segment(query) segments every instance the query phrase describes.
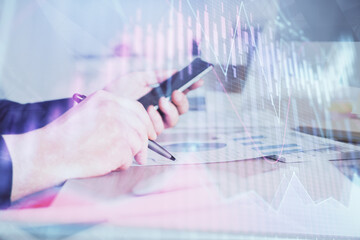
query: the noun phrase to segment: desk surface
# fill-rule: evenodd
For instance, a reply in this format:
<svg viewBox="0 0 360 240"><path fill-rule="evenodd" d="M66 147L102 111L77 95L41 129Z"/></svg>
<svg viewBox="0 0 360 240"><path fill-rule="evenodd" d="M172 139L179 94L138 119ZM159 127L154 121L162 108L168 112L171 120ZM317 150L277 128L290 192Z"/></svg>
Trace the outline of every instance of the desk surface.
<svg viewBox="0 0 360 240"><path fill-rule="evenodd" d="M360 223L354 220L358 218L360 211L360 183L359 174L360 160L336 161L315 161L296 163L267 162L262 159L201 164L133 167L126 171L115 172L105 176L87 179L76 179L66 182L49 205L40 207L43 200L46 204L49 194L38 195L30 201L18 204L18 208L27 204L26 208L7 211L0 213L1 221L0 236L9 236L38 237L62 237L68 239L83 239L93 236L107 236L109 240L120 236L137 239L175 239L194 238L213 239L224 238L247 239L251 236L255 239L271 239L271 237L305 239L312 239L316 237L332 239L337 238L349 239L360 236ZM36 208L29 208L29 202Z"/></svg>

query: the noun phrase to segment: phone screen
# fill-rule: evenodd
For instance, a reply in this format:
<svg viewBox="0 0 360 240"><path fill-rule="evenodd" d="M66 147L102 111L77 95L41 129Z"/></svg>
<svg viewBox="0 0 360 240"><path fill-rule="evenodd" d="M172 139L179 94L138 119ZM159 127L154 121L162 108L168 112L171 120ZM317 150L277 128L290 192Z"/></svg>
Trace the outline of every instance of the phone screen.
<svg viewBox="0 0 360 240"><path fill-rule="evenodd" d="M189 87L194 83L199 80L207 73L213 68L213 65L204 61L199 58L194 59L189 65L180 71L176 73L166 80L164 81L158 86L154 88L147 94L139 99L137 100L147 109L148 106L152 105L157 109L158 102L161 97L165 97L170 99L172 92L176 90L183 91Z"/></svg>

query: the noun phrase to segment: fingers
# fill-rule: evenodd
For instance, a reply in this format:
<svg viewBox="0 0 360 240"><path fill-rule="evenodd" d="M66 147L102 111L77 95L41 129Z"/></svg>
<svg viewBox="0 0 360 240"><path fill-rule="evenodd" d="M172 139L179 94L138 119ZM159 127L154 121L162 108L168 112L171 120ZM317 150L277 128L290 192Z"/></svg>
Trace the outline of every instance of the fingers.
<svg viewBox="0 0 360 240"><path fill-rule="evenodd" d="M133 160L133 156L134 156L132 152L133 150L129 147L128 146L124 148L123 145L124 143L121 144L119 144L118 150L119 152L115 159L118 159L116 160L121 161L116 164L116 166L115 170L123 170L128 169L131 165ZM130 145L128 141L128 143L124 145Z"/></svg>
<svg viewBox="0 0 360 240"><path fill-rule="evenodd" d="M165 128L167 128L175 126L178 121L179 117L179 113L177 109L174 104L170 103L166 98L162 97L159 101L159 108L164 114L163 119Z"/></svg>
<svg viewBox="0 0 360 240"><path fill-rule="evenodd" d="M204 81L205 80L201 79L200 80L190 86L188 89L184 90L184 94L186 94L190 91L198 88L204 85Z"/></svg>
<svg viewBox="0 0 360 240"><path fill-rule="evenodd" d="M172 101L176 107L180 115L186 113L188 111L189 107L189 103L187 98L184 93L181 92L177 90L172 93Z"/></svg>
<svg viewBox="0 0 360 240"><path fill-rule="evenodd" d="M123 100L122 104L126 106L130 111L134 112L146 127L147 131L148 138L154 140L156 139L157 135L153 124L150 118L142 104L136 101L125 101Z"/></svg>
<svg viewBox="0 0 360 240"><path fill-rule="evenodd" d="M165 128L174 127L178 121L179 117L179 115L183 114L187 112L189 108L189 103L187 98L184 93L181 92L177 90L172 93L172 103L163 97L160 99L159 104L159 108L163 114L163 124ZM159 126L154 128L158 128L162 131L162 127L158 122L159 117L158 115L157 117L155 113L152 113L153 115L152 119L154 119L153 122ZM153 110L151 109L150 109L151 112ZM149 112L149 108L148 111Z"/></svg>
<svg viewBox="0 0 360 240"><path fill-rule="evenodd" d="M152 106L149 106L147 111L149 115L155 129L157 135L161 134L165 127L161 116L159 112L151 105Z"/></svg>
<svg viewBox="0 0 360 240"><path fill-rule="evenodd" d="M129 142L131 141L130 137L134 134L136 134L136 141L133 140L131 143L135 143L131 145L139 145L138 142L147 141L149 137L148 134L148 128L144 125L143 121L136 116L131 116L130 114L127 116L123 116L123 119L127 121L126 125L124 126L125 128L123 131L127 133L129 138ZM135 146L133 149L133 155L137 154L139 150L139 147Z"/></svg>
<svg viewBox="0 0 360 240"><path fill-rule="evenodd" d="M76 111L69 111L58 124L56 129L60 129L55 132L57 136L62 132L66 133L72 130L72 126L78 126L77 130L72 132L71 139L66 141L70 145L69 149L77 149L72 153L66 146L66 151L62 150L61 154L68 154L64 159L70 159L64 166L70 166L73 172L64 177L86 177L103 175L108 173L117 169L127 169L132 163L134 159L140 164L145 164L147 160L147 155L148 139L156 139L156 131L161 131L164 126L159 125L159 116L153 114L154 109L149 109L152 118L138 101L117 97L110 93L103 91L98 91L86 99L83 103L78 105ZM158 124L155 131L154 122ZM77 114L70 115L73 112Z"/></svg>
<svg viewBox="0 0 360 240"><path fill-rule="evenodd" d="M133 155L136 161L140 164L145 164L147 160L147 153L148 139L154 140L157 136L153 121L150 117L151 115L146 112L144 108L140 103L136 102L136 104L127 103L127 106L130 106L131 110L135 113L135 117L129 120L128 124L133 131L128 134L133 136L129 136L129 143L132 150ZM125 165L121 169L125 169L129 166ZM153 119L156 120L156 117L153 113Z"/></svg>
<svg viewBox="0 0 360 240"><path fill-rule="evenodd" d="M156 139L157 135L153 123L142 104L136 101L121 98L114 98L116 97L110 99L115 101L117 104L111 110L113 116L118 118L119 123L122 123L122 132L126 134L122 141L126 140L125 141L127 144L129 149L131 149L132 155L139 164L145 164L147 159L147 153L148 139ZM132 158L125 157L127 158L123 160L125 160L120 167L122 169L128 168L131 164Z"/></svg>
<svg viewBox="0 0 360 240"><path fill-rule="evenodd" d="M152 121L146 111L142 104L138 102L136 102L138 105L139 110L141 114L142 119L145 124L147 128L147 131L148 139L155 140L157 137L157 135L153 124Z"/></svg>
<svg viewBox="0 0 360 240"><path fill-rule="evenodd" d="M146 128L141 122L139 119L133 118L129 124L127 129L123 129L126 133L126 141L128 145L129 148L131 149L132 155L139 164L145 164L147 160L148 135L146 133ZM131 164L133 158L131 156L130 158L126 158L125 161L121 167L121 169L127 169Z"/></svg>
<svg viewBox="0 0 360 240"><path fill-rule="evenodd" d="M123 163L120 168L123 169L127 169L131 164L133 157L134 157L136 161L140 164L145 164L147 160L147 149L149 136L147 135L148 129L144 124L141 119L135 115L128 117L127 122L126 129L124 129L125 135L126 136L124 139L127 144L129 149L131 149L132 154L130 158L128 156ZM145 112L146 116L148 114Z"/></svg>

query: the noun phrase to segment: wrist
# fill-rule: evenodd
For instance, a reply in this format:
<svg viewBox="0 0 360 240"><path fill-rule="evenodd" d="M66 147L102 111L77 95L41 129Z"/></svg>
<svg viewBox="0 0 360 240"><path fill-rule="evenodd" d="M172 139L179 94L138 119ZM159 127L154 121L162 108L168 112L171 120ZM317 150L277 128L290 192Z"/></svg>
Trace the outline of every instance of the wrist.
<svg viewBox="0 0 360 240"><path fill-rule="evenodd" d="M16 200L27 195L44 189L60 183L67 180L60 175L52 174L49 164L51 161L51 156L44 149L48 148L49 141L46 141L41 135L41 129L26 133L17 135L4 135L4 139L8 148L8 150L12 160L13 169L12 190L11 197L12 201Z"/></svg>

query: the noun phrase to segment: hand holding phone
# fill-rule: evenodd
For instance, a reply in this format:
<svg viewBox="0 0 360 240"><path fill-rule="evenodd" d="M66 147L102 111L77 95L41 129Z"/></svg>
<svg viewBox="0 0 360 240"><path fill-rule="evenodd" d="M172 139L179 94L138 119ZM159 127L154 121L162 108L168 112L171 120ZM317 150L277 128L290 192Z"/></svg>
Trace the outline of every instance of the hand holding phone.
<svg viewBox="0 0 360 240"><path fill-rule="evenodd" d="M147 94L139 99L137 100L147 109L149 105L153 105L157 110L159 100L162 96L166 98L171 99L171 95L173 91L178 90L182 92L188 88L193 84L199 80L207 73L213 68L213 65L204 61L199 58L194 59L189 65L180 71L176 73L153 89Z"/></svg>

